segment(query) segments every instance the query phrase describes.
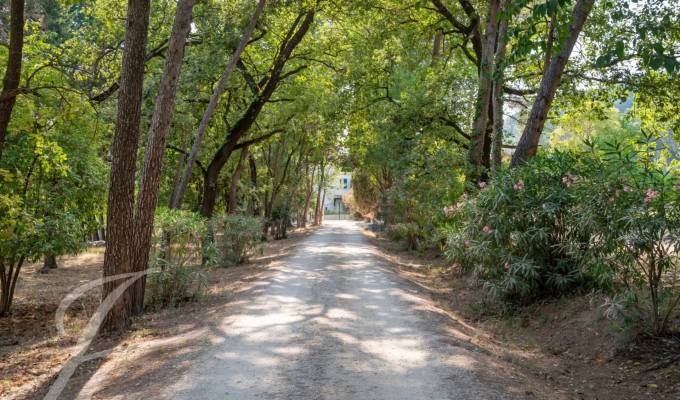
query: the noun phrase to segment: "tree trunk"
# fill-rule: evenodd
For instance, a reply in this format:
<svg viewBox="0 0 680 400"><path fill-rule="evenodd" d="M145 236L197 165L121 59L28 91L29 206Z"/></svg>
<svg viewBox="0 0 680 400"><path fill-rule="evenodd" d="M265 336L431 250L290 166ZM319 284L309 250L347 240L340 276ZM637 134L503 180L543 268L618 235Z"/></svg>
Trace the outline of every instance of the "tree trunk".
<svg viewBox="0 0 680 400"><path fill-rule="evenodd" d="M43 267L41 268L40 273L48 273L52 269L57 269L58 265L56 260L56 256L53 254L45 254L44 257Z"/></svg>
<svg viewBox="0 0 680 400"><path fill-rule="evenodd" d="M306 228L308 222L309 208L311 201L311 197L313 193L313 184L315 173L315 169L313 166L311 176L306 176L306 187L304 208L303 211L301 225L302 228Z"/></svg>
<svg viewBox="0 0 680 400"><path fill-rule="evenodd" d="M258 188L257 167L255 159L251 153L248 157L250 174L251 184L254 188ZM258 205L257 193L253 193L250 197L249 214L253 216L258 216L260 213Z"/></svg>
<svg viewBox="0 0 680 400"><path fill-rule="evenodd" d="M24 256L21 256L17 263L13 259L8 263L1 259L0 260L0 317L8 316L10 312L15 289L19 274L25 260Z"/></svg>
<svg viewBox="0 0 680 400"><path fill-rule="evenodd" d="M509 0L503 0L501 8L504 15L499 23L497 46L495 55L494 64L495 74L493 82L492 108L493 122L491 157L491 167L492 175L496 175L501 166L502 154L504 120L503 117L503 91L506 47L507 43L507 33L510 16L507 12L509 7Z"/></svg>
<svg viewBox="0 0 680 400"><path fill-rule="evenodd" d="M475 118L473 125L473 130L471 135L469 152L470 172L467 179L470 183L476 184L480 177L485 151L485 139L489 114L493 74L493 60L497 26L497 16L499 8L499 0L490 0L488 6L487 20L482 51L482 55L479 66L479 85L476 103Z"/></svg>
<svg viewBox="0 0 680 400"><path fill-rule="evenodd" d="M238 63L241 54L247 45L258 20L266 4L266 0L259 0L258 4L255 11L251 17L247 26L236 49L232 55L219 80L217 85L213 91L196 133L193 145L186 162L183 176L179 182L175 195L171 202L171 208L179 208L181 204L189 180L191 176L191 170L195 159L197 158L203 138L209 122L218 104L220 98L225 90L228 79Z"/></svg>
<svg viewBox="0 0 680 400"><path fill-rule="evenodd" d="M185 47L191 24L193 8L197 0L180 0L177 5L174 23L166 55L164 70L159 87L149 132L141 179L135 218L134 237L131 250L133 257L133 263L132 272L140 272L146 270L148 264L151 238L153 230L154 217L157 201L166 140L169 131L172 118L177 86L184 56ZM131 286L130 290L133 297L133 314L138 315L143 312L145 283L147 279L143 277Z"/></svg>
<svg viewBox="0 0 680 400"><path fill-rule="evenodd" d="M314 225L317 226L321 225L323 207L322 200L322 192L325 181L325 166L322 161L320 168L320 178L318 186L317 195L317 202L315 210Z"/></svg>
<svg viewBox="0 0 680 400"><path fill-rule="evenodd" d="M235 214L237 207L237 200L238 184L240 180L242 172L244 168L246 158L248 157L249 152L248 145L242 149L238 164L232 176L230 186L229 194L228 205L227 209L229 214Z"/></svg>
<svg viewBox="0 0 680 400"><path fill-rule="evenodd" d="M11 118L11 114L16 101L17 91L20 82L24 31L24 0L11 0L10 7L10 23L9 46L9 52L5 74L3 81L3 88L0 94L0 159L2 159L2 155L6 139L7 129Z"/></svg>
<svg viewBox="0 0 680 400"><path fill-rule="evenodd" d="M594 4L594 0L578 0L574 7L572 21L569 27L569 35L560 47L560 51L552 58L548 67L543 76L538 93L533 105L524 130L512 159L512 167L523 164L536 154L540 138L549 110L557 89L560 83L563 72L580 33Z"/></svg>
<svg viewBox="0 0 680 400"><path fill-rule="evenodd" d="M441 58L444 35L441 29L438 29L434 36L433 41L432 61L431 64L434 68L437 66Z"/></svg>
<svg viewBox="0 0 680 400"><path fill-rule="evenodd" d="M131 250L133 230L135 181L135 170L139 136L144 69L145 50L149 20L150 0L129 0L128 4L125 40L123 55L116 127L111 148L112 156L107 218L107 244L103 266L104 278L131 272L132 255ZM114 305L106 317L102 328L108 331L120 329L128 325L131 309L129 289ZM103 285L102 299L106 298L116 287L118 282L114 281Z"/></svg>

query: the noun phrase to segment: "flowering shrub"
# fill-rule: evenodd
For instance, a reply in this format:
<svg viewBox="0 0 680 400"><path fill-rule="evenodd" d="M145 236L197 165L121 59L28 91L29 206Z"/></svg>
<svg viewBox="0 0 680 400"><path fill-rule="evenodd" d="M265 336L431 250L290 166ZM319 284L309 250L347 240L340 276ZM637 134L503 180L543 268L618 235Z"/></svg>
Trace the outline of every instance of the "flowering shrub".
<svg viewBox="0 0 680 400"><path fill-rule="evenodd" d="M581 268L577 259L563 245L566 240L572 241L576 246L586 246L590 238L581 236L567 222L570 208L575 204L576 198L570 187L578 182L585 169L583 159L566 153L556 152L548 155L534 158L527 166L501 172L492 183L459 205L460 222L449 234L447 250L448 255L465 270L470 271L490 292L497 299L514 303L527 303L541 297L559 295L593 281L588 271Z"/></svg>
<svg viewBox="0 0 680 400"><path fill-rule="evenodd" d="M610 291L618 300L609 304L625 303L618 314L630 321L639 323L657 335L667 330L680 305L680 265L678 255L680 247L680 184L671 164L662 164L656 161L657 149L652 148L654 141L647 140L636 148L625 148L617 144L607 144L583 153L554 152L536 157L525 166L502 172L492 184L458 206L461 221L449 234L447 254L486 287L495 299L517 304L527 303L542 297L563 295L571 290L596 287Z"/></svg>
<svg viewBox="0 0 680 400"><path fill-rule="evenodd" d="M641 143L643 148L634 152L617 145L605 145L602 162L598 163L599 178L583 183L577 193L580 200L571 213L570 220L572 224L581 226L592 238L586 251L582 252L582 263L592 268L611 269L618 286L614 296L627 307L613 307L619 311L618 316L657 335L664 333L668 328L680 304L680 265L678 253L680 249L680 188L677 174L668 166L657 162L654 142L648 140Z"/></svg>

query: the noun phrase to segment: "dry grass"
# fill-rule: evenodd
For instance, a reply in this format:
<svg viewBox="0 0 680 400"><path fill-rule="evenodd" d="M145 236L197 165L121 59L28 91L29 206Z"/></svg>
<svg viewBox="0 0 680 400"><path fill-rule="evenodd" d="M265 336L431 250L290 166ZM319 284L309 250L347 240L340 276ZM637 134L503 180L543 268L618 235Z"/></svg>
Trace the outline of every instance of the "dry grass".
<svg viewBox="0 0 680 400"><path fill-rule="evenodd" d="M49 384L69 357L80 332L99 303L100 290L93 290L72 305L65 318L66 336L58 336L54 322L54 314L62 298L77 286L101 277L104 248L92 248L82 254L59 259L59 268L47 274L39 274L40 264L27 265L21 274L17 287L13 313L10 317L0 319L0 399L41 398ZM119 351L142 347L146 341L178 337L189 341L197 329L219 313L219 309L229 303L234 294L247 289L250 283L256 281L269 272L268 267L271 263L287 255L301 239L313 232L311 228L292 232L289 239L266 242L261 250L244 265L228 268L213 268L204 270L208 283L206 294L199 302L184 304L177 308L150 312L134 322L130 330L114 337L99 338L93 346L97 349L115 348ZM167 357L153 357L156 352L177 353L181 352L192 353L193 346L176 339L173 345L162 349L153 348L145 358L145 368L152 370ZM95 360L80 367L73 378L72 391L81 387L104 360ZM183 367L177 364L168 370ZM150 377L140 371L139 376Z"/></svg>

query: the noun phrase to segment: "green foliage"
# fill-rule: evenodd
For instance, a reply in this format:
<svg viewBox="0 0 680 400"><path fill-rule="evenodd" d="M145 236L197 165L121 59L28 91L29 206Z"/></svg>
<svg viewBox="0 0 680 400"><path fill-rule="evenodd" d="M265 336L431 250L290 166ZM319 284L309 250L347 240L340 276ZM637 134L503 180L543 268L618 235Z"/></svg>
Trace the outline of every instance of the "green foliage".
<svg viewBox="0 0 680 400"><path fill-rule="evenodd" d="M147 276L146 283L146 292L145 299L146 305L157 309L169 307L175 307L182 302L193 301L200 299L204 292L207 284L207 280L204 274L192 267L179 265L168 265L164 269L156 270Z"/></svg>
<svg viewBox="0 0 680 400"><path fill-rule="evenodd" d="M645 134L634 148L614 143L601 146L602 160L594 166L599 170L599 178L585 181L576 188L579 201L572 210L570 221L593 239L581 254L581 263L592 269L613 271L615 282L620 285L615 297L629 307L621 309L620 315L636 327L657 335L666 333L680 305L680 260L677 255L680 244L680 175L659 156L661 150L656 137Z"/></svg>
<svg viewBox="0 0 680 400"><path fill-rule="evenodd" d="M568 153L554 152L534 159L526 166L501 172L490 186L480 191L479 195L460 204L461 220L450 236L448 242L448 255L463 268L472 272L473 276L484 284L494 298L516 304L525 304L542 297L563 295L576 287L591 283L594 278L589 271L582 269L576 257L563 246L568 241L575 248L587 245L589 237L582 237L567 221L570 209L577 200L571 189L572 183L583 179L587 163L585 158Z"/></svg>
<svg viewBox="0 0 680 400"><path fill-rule="evenodd" d="M241 215L232 215L220 214L214 216L210 222L210 228L214 236L214 250L217 257L215 261L221 266L231 266L245 262L249 256L257 250L262 232L262 221L258 218Z"/></svg>
<svg viewBox="0 0 680 400"><path fill-rule="evenodd" d="M195 300L201 297L207 282L205 277L198 268L202 260L202 241L206 232L206 220L194 212L159 208L155 217L153 238L149 264L150 272L146 280L146 293L145 300L148 306L156 308L171 307L177 306L181 302Z"/></svg>
<svg viewBox="0 0 680 400"><path fill-rule="evenodd" d="M647 135L634 146L617 143L587 144L590 150L583 152L550 152L532 159L527 165L502 172L490 186L484 189L474 198L460 204L457 211L460 219L457 226L451 230L447 249L449 257L474 276L496 300L513 304L526 304L541 298L560 296L577 289L598 288L610 291L628 302L624 314L657 335L667 330L680 301L677 278L680 273L676 248L680 245L680 187L677 174L658 155L656 138Z"/></svg>

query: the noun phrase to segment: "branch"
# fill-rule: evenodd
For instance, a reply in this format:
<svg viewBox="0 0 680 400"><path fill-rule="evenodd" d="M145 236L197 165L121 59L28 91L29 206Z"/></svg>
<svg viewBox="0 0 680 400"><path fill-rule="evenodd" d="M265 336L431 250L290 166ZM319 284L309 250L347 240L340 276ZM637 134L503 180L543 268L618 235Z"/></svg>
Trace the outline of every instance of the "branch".
<svg viewBox="0 0 680 400"><path fill-rule="evenodd" d="M172 145L166 145L166 148L169 149L173 150L186 156L189 155L187 151ZM206 173L206 169L203 166L200 161L196 159L195 161L194 159L195 164L200 168L204 175Z"/></svg>
<svg viewBox="0 0 680 400"><path fill-rule="evenodd" d="M261 142L269 138L278 133L282 133L286 130L282 128L278 129L276 129L257 138L256 138L239 143L234 147L234 150L239 149L253 145Z"/></svg>

